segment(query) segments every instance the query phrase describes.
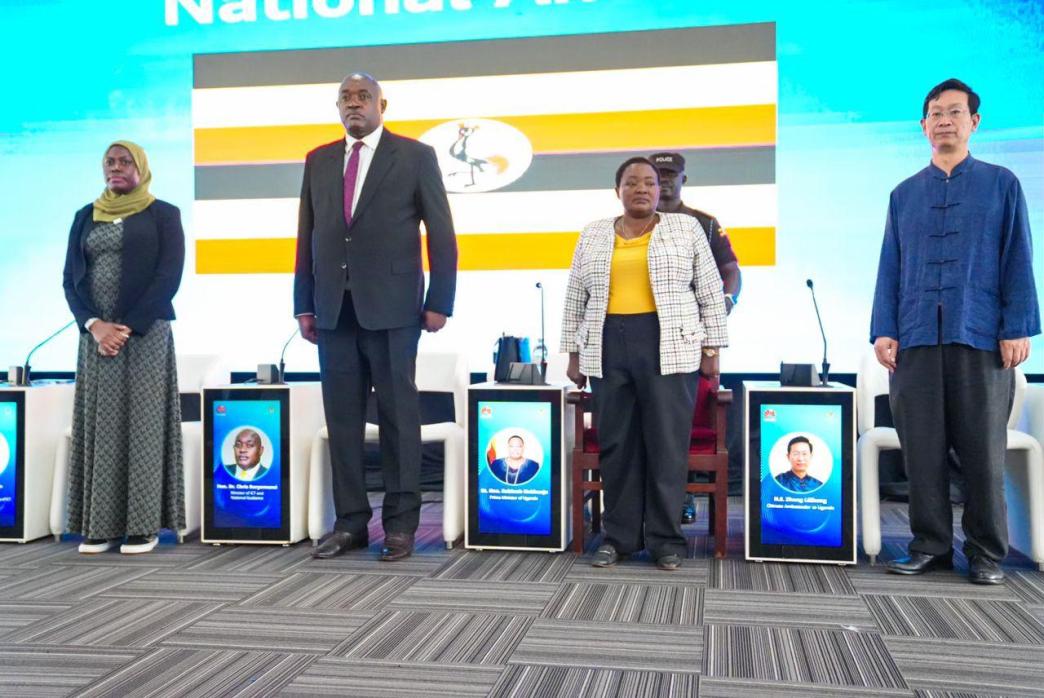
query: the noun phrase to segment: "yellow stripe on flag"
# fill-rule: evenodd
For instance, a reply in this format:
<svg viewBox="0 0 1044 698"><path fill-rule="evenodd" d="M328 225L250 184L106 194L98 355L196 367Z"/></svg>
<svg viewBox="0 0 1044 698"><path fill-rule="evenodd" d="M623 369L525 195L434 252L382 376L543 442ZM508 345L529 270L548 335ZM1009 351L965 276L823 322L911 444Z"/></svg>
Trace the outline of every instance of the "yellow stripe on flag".
<svg viewBox="0 0 1044 698"><path fill-rule="evenodd" d="M486 234L470 234L457 236L460 271L482 271L548 269L569 269L578 234L574 232L551 232L547 233ZM202 239L196 241L196 274L232 274L293 273L296 243L295 238L265 238L261 239ZM741 266L771 266L775 264L775 227L729 227L728 232ZM428 267L425 253L424 267Z"/></svg>
<svg viewBox="0 0 1044 698"><path fill-rule="evenodd" d="M535 153L582 152L621 150L650 151L667 148L731 147L775 144L776 138L776 105L761 105L571 114L558 114L500 117L495 119L521 130L530 141ZM339 124L202 128L195 130L195 164L200 165L300 162L315 146L344 137L343 127ZM417 120L387 123L389 130L415 139L446 120Z"/></svg>

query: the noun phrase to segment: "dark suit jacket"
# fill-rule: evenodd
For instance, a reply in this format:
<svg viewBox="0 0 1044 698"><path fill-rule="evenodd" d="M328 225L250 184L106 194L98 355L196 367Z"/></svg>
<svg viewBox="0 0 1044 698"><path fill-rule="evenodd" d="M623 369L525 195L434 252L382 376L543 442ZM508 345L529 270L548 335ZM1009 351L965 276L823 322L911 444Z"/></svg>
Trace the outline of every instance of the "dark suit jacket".
<svg viewBox="0 0 1044 698"><path fill-rule="evenodd" d="M314 313L318 329L336 329L348 278L354 307L360 326L372 330L405 327L419 323L422 309L452 315L456 277L457 249L449 205L433 148L419 142L384 130L373 154L350 228L345 225L343 206L345 139L313 149L306 158L300 205L294 288L294 315ZM430 270L430 284L425 298L419 225L424 221Z"/></svg>
<svg viewBox="0 0 1044 698"><path fill-rule="evenodd" d="M179 287L184 265L185 241L178 207L158 199L143 211L124 219L124 234L121 254L122 268L117 306L112 320L128 326L136 336L146 334L156 320L175 320L172 300ZM85 332L84 323L92 317L103 317L92 304L86 279L87 265L83 243L94 224L92 218L93 204L89 204L76 213L70 232L63 276L63 285L67 301L81 332Z"/></svg>

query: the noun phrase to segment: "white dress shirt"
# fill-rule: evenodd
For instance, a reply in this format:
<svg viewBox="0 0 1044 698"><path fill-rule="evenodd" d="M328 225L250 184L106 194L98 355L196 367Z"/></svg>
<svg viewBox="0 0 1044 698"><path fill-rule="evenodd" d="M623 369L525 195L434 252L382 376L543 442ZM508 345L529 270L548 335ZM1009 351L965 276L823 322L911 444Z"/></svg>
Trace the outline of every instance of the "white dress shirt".
<svg viewBox="0 0 1044 698"><path fill-rule="evenodd" d="M346 134L346 143L342 174L346 171L348 162L354 143L362 141L363 146L359 151L359 165L352 205L352 212L356 210L370 164L383 131L383 125L379 125L375 130L361 139L355 139L350 134Z"/></svg>
<svg viewBox="0 0 1044 698"><path fill-rule="evenodd" d="M235 469L235 476L237 480L244 481L252 481L258 476L262 469L260 465L256 465L249 469L244 469L237 465Z"/></svg>

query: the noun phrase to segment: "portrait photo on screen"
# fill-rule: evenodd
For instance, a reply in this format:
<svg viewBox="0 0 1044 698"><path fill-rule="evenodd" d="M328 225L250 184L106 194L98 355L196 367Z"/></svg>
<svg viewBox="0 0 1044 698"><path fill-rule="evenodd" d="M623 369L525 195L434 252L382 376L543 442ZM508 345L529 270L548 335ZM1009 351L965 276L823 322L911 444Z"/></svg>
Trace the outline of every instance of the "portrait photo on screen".
<svg viewBox="0 0 1044 698"><path fill-rule="evenodd" d="M489 469L497 480L509 486L516 486L528 483L536 476L544 460L543 448L538 438L528 430L507 428L497 432L489 442L486 449L486 460Z"/></svg>
<svg viewBox="0 0 1044 698"><path fill-rule="evenodd" d="M776 482L786 489L798 493L810 493L819 489L829 480L833 467L834 457L825 441L814 433L792 432L776 440L769 453L769 469Z"/></svg>
<svg viewBox="0 0 1044 698"><path fill-rule="evenodd" d="M264 430L251 425L241 425L233 428L226 436L221 448L222 462L229 475L242 482L259 481L270 471L274 456L274 451L272 441Z"/></svg>
<svg viewBox="0 0 1044 698"><path fill-rule="evenodd" d="M0 529L8 529L14 527L17 521L17 463L18 409L15 404L0 404Z"/></svg>
<svg viewBox="0 0 1044 698"><path fill-rule="evenodd" d="M0 476L4 473L11 461L11 450L7 440L3 433L0 433Z"/></svg>

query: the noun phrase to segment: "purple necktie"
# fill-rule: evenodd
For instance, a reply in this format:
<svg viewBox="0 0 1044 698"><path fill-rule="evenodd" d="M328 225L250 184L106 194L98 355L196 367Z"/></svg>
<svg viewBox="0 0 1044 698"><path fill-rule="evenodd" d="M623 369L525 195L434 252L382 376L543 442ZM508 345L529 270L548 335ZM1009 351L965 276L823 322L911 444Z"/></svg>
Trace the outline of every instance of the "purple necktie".
<svg viewBox="0 0 1044 698"><path fill-rule="evenodd" d="M356 141L352 146L352 150L347 163L344 174L344 196L343 203L346 226L350 227L352 222L354 194L356 189L359 169L360 151L363 145L363 141Z"/></svg>

